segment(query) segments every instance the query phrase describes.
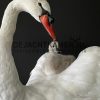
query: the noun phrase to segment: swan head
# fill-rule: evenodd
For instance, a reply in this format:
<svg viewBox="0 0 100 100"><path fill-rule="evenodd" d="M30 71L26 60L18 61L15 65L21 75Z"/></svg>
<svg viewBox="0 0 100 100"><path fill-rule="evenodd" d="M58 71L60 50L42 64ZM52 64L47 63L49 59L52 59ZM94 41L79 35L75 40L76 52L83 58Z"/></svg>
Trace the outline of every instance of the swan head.
<svg viewBox="0 0 100 100"><path fill-rule="evenodd" d="M28 14L32 14L30 15L35 18L38 22L41 22L40 19L41 16L45 14L51 15L50 5L49 4L47 0L13 0L13 5L14 9L18 10L19 11L24 11L30 13Z"/></svg>
<svg viewBox="0 0 100 100"><path fill-rule="evenodd" d="M41 22L45 28L46 29L53 40L56 40L56 38L53 26L52 27L52 22L54 22L54 18L51 17L51 11L50 6L47 0L14 0L12 1L14 12L15 10L19 12L24 11L28 13L33 17L39 22Z"/></svg>

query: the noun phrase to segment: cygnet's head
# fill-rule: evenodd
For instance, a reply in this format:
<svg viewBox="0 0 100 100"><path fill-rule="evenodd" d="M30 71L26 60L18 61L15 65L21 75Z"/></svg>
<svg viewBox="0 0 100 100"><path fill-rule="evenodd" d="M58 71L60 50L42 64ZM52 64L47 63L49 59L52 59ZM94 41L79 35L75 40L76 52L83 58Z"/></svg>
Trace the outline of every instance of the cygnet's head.
<svg viewBox="0 0 100 100"><path fill-rule="evenodd" d="M59 51L58 48L59 50L59 45L57 41L52 41L54 42L51 42L48 49L49 49L49 52L56 53L60 52Z"/></svg>

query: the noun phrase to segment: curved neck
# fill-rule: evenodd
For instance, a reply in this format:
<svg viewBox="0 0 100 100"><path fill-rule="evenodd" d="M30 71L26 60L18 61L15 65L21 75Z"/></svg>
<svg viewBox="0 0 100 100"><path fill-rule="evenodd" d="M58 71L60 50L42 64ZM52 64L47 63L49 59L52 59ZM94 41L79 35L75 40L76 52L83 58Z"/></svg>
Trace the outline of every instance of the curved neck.
<svg viewBox="0 0 100 100"><path fill-rule="evenodd" d="M0 33L0 93L2 94L3 91L7 97L8 94L9 98L11 96L8 92L7 95L5 89L6 87L11 87L11 88L7 88L10 92L11 90L12 87L12 90L15 89L17 92L16 93L19 91L20 92L22 88L20 88L20 86L22 87L22 84L20 83L18 74L16 68L13 57L12 58L11 47L13 39L13 35L15 31L16 27L17 18L20 11L16 10L13 6L13 0L7 7L7 9L5 11L1 26ZM2 87L3 85L4 89L2 91ZM3 100L5 100L4 98ZM10 100L12 100L11 98Z"/></svg>
<svg viewBox="0 0 100 100"><path fill-rule="evenodd" d="M9 40L12 45L13 35L16 29L16 25L18 14L21 12L17 10L13 7L13 1L10 3L9 4L6 9L4 14L1 26L1 31L0 29L1 33L0 31L0 36L5 37L8 42Z"/></svg>

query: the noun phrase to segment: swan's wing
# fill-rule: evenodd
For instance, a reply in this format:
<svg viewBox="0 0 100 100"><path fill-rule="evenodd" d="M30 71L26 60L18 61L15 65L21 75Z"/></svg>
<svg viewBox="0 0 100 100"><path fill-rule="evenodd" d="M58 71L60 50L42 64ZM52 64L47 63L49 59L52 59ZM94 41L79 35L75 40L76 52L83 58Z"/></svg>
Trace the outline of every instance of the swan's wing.
<svg viewBox="0 0 100 100"><path fill-rule="evenodd" d="M72 95L77 95L78 97L78 94L81 98L81 95L85 95L84 94L91 97L91 96L96 97L99 95L100 97L100 47L90 47L86 49L81 52L78 57L65 71L60 74L59 74L58 78L58 82L62 87L63 88L70 93L74 94Z"/></svg>
<svg viewBox="0 0 100 100"><path fill-rule="evenodd" d="M60 73L66 69L75 59L75 57L71 55L63 55L56 53L50 53L52 52L48 53L50 52L43 54L38 60L36 66L35 67L31 72L30 77L27 83L27 85L34 83L37 79L39 81L44 78L48 78L48 76L51 76L56 75Z"/></svg>

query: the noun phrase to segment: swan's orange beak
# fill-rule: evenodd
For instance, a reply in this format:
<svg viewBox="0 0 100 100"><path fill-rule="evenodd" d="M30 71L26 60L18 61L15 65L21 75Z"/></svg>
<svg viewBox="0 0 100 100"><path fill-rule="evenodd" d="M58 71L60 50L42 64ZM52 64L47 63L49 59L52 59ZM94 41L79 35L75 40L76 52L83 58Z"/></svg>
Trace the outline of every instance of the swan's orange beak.
<svg viewBox="0 0 100 100"><path fill-rule="evenodd" d="M56 38L54 29L52 23L51 23L48 15L42 15L40 18L40 20L43 25L53 40L56 41Z"/></svg>

